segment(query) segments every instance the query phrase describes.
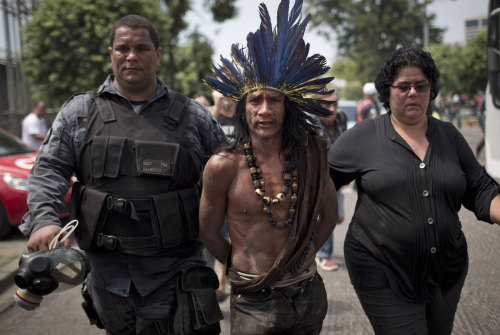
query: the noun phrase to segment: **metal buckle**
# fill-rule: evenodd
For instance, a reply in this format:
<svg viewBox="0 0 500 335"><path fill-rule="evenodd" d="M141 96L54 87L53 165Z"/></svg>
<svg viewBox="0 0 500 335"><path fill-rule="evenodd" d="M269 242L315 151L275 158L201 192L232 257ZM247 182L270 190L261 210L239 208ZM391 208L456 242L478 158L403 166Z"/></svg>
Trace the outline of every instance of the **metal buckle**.
<svg viewBox="0 0 500 335"><path fill-rule="evenodd" d="M105 235L101 233L99 233L97 237L96 245L99 247L102 247L109 250L115 250L117 246L118 242L118 240L116 236L110 235Z"/></svg>
<svg viewBox="0 0 500 335"><path fill-rule="evenodd" d="M111 202L112 202L110 210L126 215L130 215L131 211L131 207L127 199L119 198L111 198Z"/></svg>

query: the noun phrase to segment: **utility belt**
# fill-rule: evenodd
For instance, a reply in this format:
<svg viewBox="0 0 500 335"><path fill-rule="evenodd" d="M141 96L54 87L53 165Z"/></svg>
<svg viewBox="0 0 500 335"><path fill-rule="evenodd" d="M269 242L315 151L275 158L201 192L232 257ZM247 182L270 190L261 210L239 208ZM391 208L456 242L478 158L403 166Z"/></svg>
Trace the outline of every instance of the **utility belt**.
<svg viewBox="0 0 500 335"><path fill-rule="evenodd" d="M199 228L198 220L199 202L199 192L197 186L185 189L154 195L150 195L144 199L127 199L116 197L91 187L86 186L76 182L73 186L71 204L71 216L81 221L75 235L80 249L101 248L109 250L117 250L130 254L146 255L154 253L162 249L166 249L178 246L186 242L195 241L198 236ZM120 218L132 219L137 225L146 223L139 221L139 215L144 214L149 217L151 227L147 227L152 233L148 236L125 236L129 234L110 232L106 225L120 225Z"/></svg>
<svg viewBox="0 0 500 335"><path fill-rule="evenodd" d="M172 314L172 320L168 317L164 319L157 320L141 332L141 334L170 334L169 329L173 328L174 333L180 335L212 335L221 334L220 321L224 318L218 302L215 291L219 285L218 277L211 268L201 264L196 263L188 264L179 271L176 278L177 282L176 289L177 306L175 310ZM101 320L95 309L91 296L88 291L86 282L84 283L81 290L84 300L82 306L89 319L91 325L96 325L100 330L104 328Z"/></svg>

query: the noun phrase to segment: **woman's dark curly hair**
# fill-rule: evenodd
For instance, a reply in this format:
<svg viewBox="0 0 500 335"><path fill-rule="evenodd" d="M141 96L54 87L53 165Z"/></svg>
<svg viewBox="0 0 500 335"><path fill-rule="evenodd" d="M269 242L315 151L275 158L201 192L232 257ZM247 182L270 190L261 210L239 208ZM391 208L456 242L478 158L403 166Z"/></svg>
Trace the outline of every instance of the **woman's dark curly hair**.
<svg viewBox="0 0 500 335"><path fill-rule="evenodd" d="M431 88L430 100L435 99L439 92L438 80L440 76L440 74L430 54L429 53L419 49L408 47L400 47L392 52L386 59L375 80L375 85L379 94L379 98L385 108L389 110L390 108L389 104L390 90L391 86L402 68L409 66L415 66L420 68L429 81Z"/></svg>

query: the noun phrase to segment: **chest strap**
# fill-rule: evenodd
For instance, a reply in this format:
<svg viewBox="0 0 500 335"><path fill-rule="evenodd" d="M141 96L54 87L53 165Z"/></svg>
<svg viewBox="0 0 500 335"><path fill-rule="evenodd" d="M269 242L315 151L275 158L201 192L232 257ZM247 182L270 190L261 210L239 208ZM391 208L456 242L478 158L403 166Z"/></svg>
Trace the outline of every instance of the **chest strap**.
<svg viewBox="0 0 500 335"><path fill-rule="evenodd" d="M184 110L186 109L189 102L185 96L169 89L169 98L171 102L166 113L164 117L164 123L167 128L171 130L175 129L179 124L182 120L184 114Z"/></svg>
<svg viewBox="0 0 500 335"><path fill-rule="evenodd" d="M97 98L96 97L95 102L98 110L104 123L107 123L116 121L116 117L112 107L109 99Z"/></svg>

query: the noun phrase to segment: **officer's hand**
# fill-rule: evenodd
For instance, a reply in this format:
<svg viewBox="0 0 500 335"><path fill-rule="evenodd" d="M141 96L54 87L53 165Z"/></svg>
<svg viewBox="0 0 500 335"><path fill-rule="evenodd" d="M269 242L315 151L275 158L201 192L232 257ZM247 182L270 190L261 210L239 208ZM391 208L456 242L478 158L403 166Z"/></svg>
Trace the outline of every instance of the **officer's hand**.
<svg viewBox="0 0 500 335"><path fill-rule="evenodd" d="M27 248L29 252L33 252L47 250L49 249L49 245L55 236L61 231L61 227L54 225L50 225L41 228L34 232L30 237L27 244ZM69 238L63 242L63 246L67 247L71 247L71 242ZM57 246L61 246L58 243Z"/></svg>

